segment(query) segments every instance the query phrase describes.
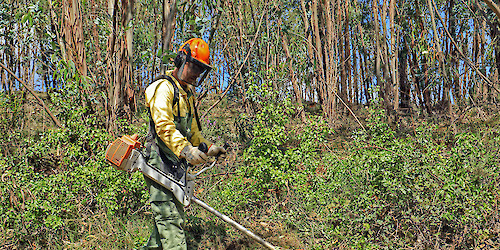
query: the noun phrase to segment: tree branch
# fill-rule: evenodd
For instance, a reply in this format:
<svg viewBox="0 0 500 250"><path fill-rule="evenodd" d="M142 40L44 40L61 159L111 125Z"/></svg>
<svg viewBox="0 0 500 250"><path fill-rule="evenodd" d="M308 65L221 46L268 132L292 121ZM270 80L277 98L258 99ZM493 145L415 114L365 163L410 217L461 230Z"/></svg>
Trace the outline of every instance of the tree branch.
<svg viewBox="0 0 500 250"><path fill-rule="evenodd" d="M19 78L9 69L4 65L1 62L0 65L2 67L22 84L38 101L49 115L57 126L62 129L62 125L44 103L34 92L34 91L29 88L26 83Z"/></svg>
<svg viewBox="0 0 500 250"><path fill-rule="evenodd" d="M235 76L224 92L214 104L200 117L204 118L214 107L220 103L224 96L228 93L232 86L235 82L242 69L249 57L252 51L256 41L259 36L259 33L262 22L265 15L262 15L261 19L260 19L258 28L257 29L256 34L247 54L245 58Z"/></svg>
<svg viewBox="0 0 500 250"><path fill-rule="evenodd" d="M496 15L499 20L500 18L500 8L491 0L483 0L483 2L485 2Z"/></svg>
<svg viewBox="0 0 500 250"><path fill-rule="evenodd" d="M450 40L456 48L459 53L462 57L465 63L467 63L470 67L474 69L479 76L491 87L500 94L500 90L499 90L494 86L493 82L480 71L476 66L476 65L469 61L469 59L467 58L449 32L448 29L444 29L447 35L450 39ZM435 3L434 0L432 0L432 2L433 6L437 13L436 13L443 26L444 27L445 27L445 23L440 15ZM498 15L496 16L500 16L500 11ZM485 1L490 1L488 0L482 0Z"/></svg>

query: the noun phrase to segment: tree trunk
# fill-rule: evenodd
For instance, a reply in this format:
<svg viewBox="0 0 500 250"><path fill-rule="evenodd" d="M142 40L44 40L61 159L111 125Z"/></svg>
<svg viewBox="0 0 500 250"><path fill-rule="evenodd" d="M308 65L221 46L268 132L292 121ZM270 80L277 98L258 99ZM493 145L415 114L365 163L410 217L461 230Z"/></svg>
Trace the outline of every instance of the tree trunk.
<svg viewBox="0 0 500 250"><path fill-rule="evenodd" d="M129 24L133 17L134 6L135 4L135 0L122 0L122 25L125 29L125 36L123 45L121 51L121 61L120 76L119 80L122 81L121 86L124 86L124 96L125 94L124 103L124 108L129 120L131 122L133 114L136 112L135 97L135 89L132 85L134 77L133 74L133 67L132 63L133 53L133 27Z"/></svg>
<svg viewBox="0 0 500 250"><path fill-rule="evenodd" d="M0 69L0 86L2 91L4 91L8 92L9 90L8 83L6 75L4 71L4 69ZM4 50L6 49L3 49L1 54L0 55L0 63L4 63L6 58L6 54ZM3 43L2 46L5 46Z"/></svg>
<svg viewBox="0 0 500 250"><path fill-rule="evenodd" d="M397 78L398 72L397 67L398 51L396 41L396 37L395 18L394 20L395 14L395 0L390 0L389 13L390 18L391 40L392 49L391 58L391 63L392 81L394 88L393 87L394 98L393 109L397 112L399 105L399 96L400 98L399 92L400 84ZM403 72L407 68L402 68Z"/></svg>
<svg viewBox="0 0 500 250"><path fill-rule="evenodd" d="M350 51L349 47L349 43L347 35L348 33L348 18L347 16L345 21L346 23L343 28L343 33L340 37L340 43L341 48L340 55L340 65L339 63L340 69L340 98L345 101L348 101L347 83L349 74L348 73L348 66L347 64L349 52ZM338 18L342 18L342 16L339 12L337 15ZM339 20L338 22L339 24L343 21Z"/></svg>
<svg viewBox="0 0 500 250"><path fill-rule="evenodd" d="M482 19L481 23L480 36L480 48L479 50L481 61L485 66L486 64L486 56L485 52L486 36L486 21ZM481 81L483 89L482 93L483 99L483 103L487 104L489 100L490 88L488 84L483 80ZM487 75L487 73L485 70L484 74Z"/></svg>
<svg viewBox="0 0 500 250"><path fill-rule="evenodd" d="M382 9L381 18L382 28L382 34L383 35L379 36L380 41L379 45L381 48L381 54L383 58L383 73L385 81L383 86L384 96L384 108L389 111L394 107L390 105L391 101L391 94L393 91L393 87L391 87L396 85L393 81L395 79L394 76L391 80L391 73L390 68L392 68L388 53L388 46L386 41L386 37L388 33L386 24L387 20L387 4L386 0L384 0Z"/></svg>
<svg viewBox="0 0 500 250"><path fill-rule="evenodd" d="M494 45L495 57L495 63L496 69L500 74L500 32L498 28L500 25L500 24L498 21L494 21L493 23L492 21L492 27L490 27L492 36L492 41L495 41L493 47Z"/></svg>
<svg viewBox="0 0 500 250"><path fill-rule="evenodd" d="M87 68L85 46L84 42L83 25L80 2L76 0L70 0L66 1L62 1L63 5L63 28L62 33L65 41L64 45L65 45L66 54L67 58L65 58L66 62L73 62L78 73L74 76L80 75L79 81L83 81L87 75ZM86 108L88 105L86 100L90 93L89 93L87 88L80 88L81 96L81 105Z"/></svg>
<svg viewBox="0 0 500 250"><path fill-rule="evenodd" d="M453 97L456 105L458 106L462 100L460 92L460 82L458 69L460 65L459 65L457 48L451 45L451 41L449 50L451 59L450 60L450 66L452 74L450 81L450 88L452 88ZM449 21L449 28L452 39L456 40L456 24L455 20L456 20L455 14L453 11L455 3L455 0L450 0L448 9ZM451 102L451 95L450 100Z"/></svg>
<svg viewBox="0 0 500 250"><path fill-rule="evenodd" d="M359 80L359 71L363 71L362 70L358 70L360 66L359 63L360 60L359 55L359 50L353 47L353 52L352 50L353 58L353 72L354 76L352 82L353 101L352 103L357 106L360 102L359 98L360 94L360 90L358 89L359 83L358 78ZM352 37L356 37L356 42L355 40L354 45L358 40L354 33L353 32Z"/></svg>
<svg viewBox="0 0 500 250"><path fill-rule="evenodd" d="M84 40L82 18L81 11L80 2L76 0L71 0L67 1L63 1L64 28L63 33L64 34L67 56L66 60L71 61L75 64L77 71L83 76L87 76L87 71L86 56L84 44Z"/></svg>
<svg viewBox="0 0 500 250"><path fill-rule="evenodd" d="M152 50L153 52L151 56L152 64L152 66L150 72L150 76L148 82L152 82L156 76L156 72L158 72L156 67L157 57L158 45L157 47L158 41L158 34L162 34L161 33L158 29L158 23L156 18L155 17L154 25L155 29L154 30L156 31L154 37L154 43L152 46ZM155 1L155 6L153 9L153 15L156 16L157 14L158 5L158 1ZM162 25L163 27L163 23L162 21Z"/></svg>
<svg viewBox="0 0 500 250"><path fill-rule="evenodd" d="M443 107L445 112L451 112L451 104L450 100L449 91L450 87L444 62L444 54L441 47L441 41L439 40L438 31L436 27L435 15L434 14L433 0L427 0L427 2L431 18L431 22L433 31L434 43L437 50L437 58L439 63L440 69L440 73L444 81L443 88L441 107Z"/></svg>
<svg viewBox="0 0 500 250"><path fill-rule="evenodd" d="M422 59L422 61L424 76L423 95L424 100L425 104L426 112L427 110L428 115L432 115L431 98L431 92L429 86L429 74L427 58L424 56Z"/></svg>
<svg viewBox="0 0 500 250"><path fill-rule="evenodd" d="M171 48L171 42L175 28L175 20L177 9L177 0L163 0L162 27L162 54L161 61L162 61L160 69L160 74L165 74L166 70L167 70L167 66L165 62L163 62L163 57L169 53L167 53Z"/></svg>
<svg viewBox="0 0 500 250"><path fill-rule="evenodd" d="M307 41L306 39L307 47L307 53L310 65L313 65L314 59L313 41L311 24L308 17L308 12L306 8L305 1L306 0L301 0L300 3L301 3L302 17L304 24L304 31ZM319 96L320 94L318 90L319 90L317 85L318 81L318 75L316 71L312 74L312 79L310 79L311 85L310 83L311 91L316 90L317 92L312 94L312 96ZM310 101L316 101L315 98L310 98Z"/></svg>
<svg viewBox="0 0 500 250"><path fill-rule="evenodd" d="M415 102L418 100L420 107L421 112L424 113L426 107L425 103L423 99L423 95L421 89L421 83L422 79L417 57L414 49L412 53L412 60L410 60L410 71L412 75L412 79L414 86L416 94Z"/></svg>
<svg viewBox="0 0 500 250"><path fill-rule="evenodd" d="M399 65L400 63L399 70L399 83L400 87L398 90L398 96L400 95L401 96L401 100L399 104L399 108L403 109L405 112L409 111L410 107L410 92L411 88L409 83L408 80L407 74L408 60L408 46L405 41L403 41L404 45L401 52L398 54L399 58Z"/></svg>
<svg viewBox="0 0 500 250"><path fill-rule="evenodd" d="M325 79L324 65L323 54L323 50L322 39L320 35L319 24L319 16L321 13L320 7L318 5L318 0L312 0L311 5L311 24L312 32L314 36L314 43L316 48L315 57L317 64L316 70L317 72L317 81L319 92L320 99L323 102L327 102L328 98L325 98L327 94ZM327 103L320 103L323 105L327 105ZM326 109L323 110L326 111Z"/></svg>
<svg viewBox="0 0 500 250"><path fill-rule="evenodd" d="M302 92L299 86L298 86L296 77L294 71L294 63L289 51L287 38L286 34L282 34L283 47L288 63L288 67L292 84L294 90L296 103L301 107L300 112L301 118L304 123L306 121L305 112L303 108L302 110Z"/></svg>
<svg viewBox="0 0 500 250"><path fill-rule="evenodd" d="M385 99L384 84L382 78L380 74L381 70L381 57L382 55L380 41L380 37L379 39L380 34L378 18L378 2L375 0L372 3L372 10L375 29L374 37L375 43L376 52L374 53L375 59L375 72L377 84L379 87L379 97Z"/></svg>
<svg viewBox="0 0 500 250"><path fill-rule="evenodd" d="M321 16L324 24L322 27L326 27L324 34L325 46L322 47L323 53L322 57L324 65L326 98L327 102L326 109L327 115L330 121L331 121L337 118L338 84L338 61L331 55L338 55L339 53L338 41L342 28L342 20L340 16L340 8L337 8L338 11L337 16L338 18L336 22L332 17L336 16L336 13L332 10L333 5L332 1L325 1L323 3ZM340 0L337 4L341 4Z"/></svg>
<svg viewBox="0 0 500 250"><path fill-rule="evenodd" d="M361 64L362 84L363 89L367 106L371 105L370 104L371 98L369 88L369 83L371 82L367 76L365 74L365 70L362 69L367 69L366 59L365 59L367 55L363 52L362 56L361 54L360 56L361 60Z"/></svg>

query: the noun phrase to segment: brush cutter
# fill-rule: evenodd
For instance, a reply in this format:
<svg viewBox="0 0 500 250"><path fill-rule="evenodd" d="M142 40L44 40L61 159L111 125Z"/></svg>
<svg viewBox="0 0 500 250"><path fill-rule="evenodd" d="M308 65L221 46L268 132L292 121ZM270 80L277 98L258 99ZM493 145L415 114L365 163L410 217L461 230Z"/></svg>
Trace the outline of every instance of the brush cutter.
<svg viewBox="0 0 500 250"><path fill-rule="evenodd" d="M148 164L140 150L141 145L137 140L138 135L129 136L125 135L117 139L107 147L106 158L116 169L126 171L131 173L137 171L141 172L148 177L161 185L171 191L174 195L184 206L188 206L192 202L194 202L223 220L269 249L276 249L275 247L250 231L227 216L219 212L202 201L196 198L193 191L196 178L204 172L214 167L217 163L217 159L208 166L193 174L189 174L189 166L186 170L183 177L179 180L175 179L171 174L166 173L155 167ZM199 145L198 149L205 153L208 151L207 144L203 143Z"/></svg>

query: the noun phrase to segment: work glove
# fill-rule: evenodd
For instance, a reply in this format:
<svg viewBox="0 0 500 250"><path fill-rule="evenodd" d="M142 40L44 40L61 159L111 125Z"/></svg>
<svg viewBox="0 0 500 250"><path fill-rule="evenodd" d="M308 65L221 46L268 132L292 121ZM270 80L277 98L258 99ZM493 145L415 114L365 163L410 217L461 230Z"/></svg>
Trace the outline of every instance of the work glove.
<svg viewBox="0 0 500 250"><path fill-rule="evenodd" d="M209 149L207 153L208 156L222 157L223 159L226 155L227 151L222 147L216 146L212 144Z"/></svg>
<svg viewBox="0 0 500 250"><path fill-rule="evenodd" d="M186 158L187 162L194 166L201 164L206 162L208 158L206 154L201 151L196 147L190 146L192 145L187 145L181 152L180 154L181 158Z"/></svg>

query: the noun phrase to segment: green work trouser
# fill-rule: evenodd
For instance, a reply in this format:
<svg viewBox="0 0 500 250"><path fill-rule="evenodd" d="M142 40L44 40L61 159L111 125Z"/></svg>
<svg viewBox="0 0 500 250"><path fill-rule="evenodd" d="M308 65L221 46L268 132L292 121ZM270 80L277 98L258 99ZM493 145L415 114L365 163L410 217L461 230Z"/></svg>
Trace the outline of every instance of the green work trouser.
<svg viewBox="0 0 500 250"><path fill-rule="evenodd" d="M161 187L163 192L162 197L165 198L160 201L151 201L151 206L154 218L154 221L151 235L146 245L141 249L166 249L185 250L187 249L185 233L183 229L183 224L185 219L185 215L182 204L176 200L175 196L169 191ZM148 183L157 186L157 183ZM147 182L153 182L147 178Z"/></svg>

